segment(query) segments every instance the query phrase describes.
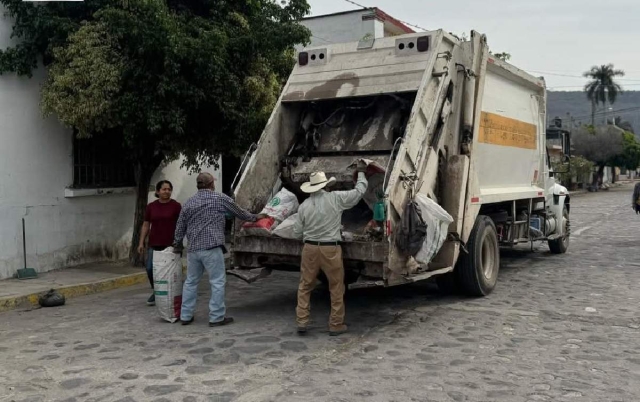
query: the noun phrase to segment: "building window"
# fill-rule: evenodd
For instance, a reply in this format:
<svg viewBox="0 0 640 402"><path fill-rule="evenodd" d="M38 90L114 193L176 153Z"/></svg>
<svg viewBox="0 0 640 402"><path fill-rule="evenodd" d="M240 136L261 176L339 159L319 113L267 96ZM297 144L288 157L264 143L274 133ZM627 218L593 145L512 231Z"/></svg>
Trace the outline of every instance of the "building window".
<svg viewBox="0 0 640 402"><path fill-rule="evenodd" d="M74 132L73 147L73 188L80 188L135 187L134 165L131 160L127 159L123 144L123 139L122 135L104 133L90 138L77 139Z"/></svg>

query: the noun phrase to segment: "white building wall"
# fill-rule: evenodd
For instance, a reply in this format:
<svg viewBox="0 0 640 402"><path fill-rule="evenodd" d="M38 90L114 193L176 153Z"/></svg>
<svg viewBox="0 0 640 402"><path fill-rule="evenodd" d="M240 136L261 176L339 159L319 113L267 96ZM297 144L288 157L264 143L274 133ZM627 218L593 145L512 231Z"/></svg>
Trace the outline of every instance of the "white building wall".
<svg viewBox="0 0 640 402"><path fill-rule="evenodd" d="M366 20L362 20L364 15L372 15L371 11L364 10L361 12L355 12L343 14L331 15L324 17L306 19L301 22L305 26L312 32L311 43L308 47L318 47L333 43L341 43L358 41L369 34L377 38L384 36L384 27L382 22L374 18Z"/></svg>
<svg viewBox="0 0 640 402"><path fill-rule="evenodd" d="M27 265L41 272L100 260L126 258L131 238L135 201L134 189L119 190L120 194L109 194L69 197L70 191L65 191L73 182L72 133L58 122L55 117L43 119L40 107L40 89L46 73L41 69L30 79L8 74L0 76L0 213L0 279L13 276L23 265L22 217L26 222ZM176 199L182 203L195 192L195 179L180 168L180 160L159 169L153 180L169 179L174 185ZM10 46L11 22L4 17L4 9L0 8L0 49ZM211 168L207 170L220 180L220 171L216 172ZM150 200L154 199L150 192Z"/></svg>
<svg viewBox="0 0 640 402"><path fill-rule="evenodd" d="M149 202L155 200L155 186L158 181L168 179L173 185L174 189L172 195L173 198L182 204L197 191L196 184L196 180L197 174L190 174L181 168L182 160L178 160L162 166L157 170L152 179L151 184L154 190L149 192ZM214 175L216 191L221 191L222 181L220 168L217 170L212 167L201 169Z"/></svg>
<svg viewBox="0 0 640 402"><path fill-rule="evenodd" d="M72 133L53 118L43 119L39 106L40 86L44 79L43 69L35 72L33 78L19 78L11 74L0 77L0 135L3 144L0 148L0 278L11 277L23 264L21 218L26 218L27 265L41 272L100 259L125 258L129 239L125 237L133 219L134 197L133 193L87 197L65 198L65 188L72 184ZM6 38L6 26L2 26L1 39ZM6 47L6 41L0 40L0 47Z"/></svg>

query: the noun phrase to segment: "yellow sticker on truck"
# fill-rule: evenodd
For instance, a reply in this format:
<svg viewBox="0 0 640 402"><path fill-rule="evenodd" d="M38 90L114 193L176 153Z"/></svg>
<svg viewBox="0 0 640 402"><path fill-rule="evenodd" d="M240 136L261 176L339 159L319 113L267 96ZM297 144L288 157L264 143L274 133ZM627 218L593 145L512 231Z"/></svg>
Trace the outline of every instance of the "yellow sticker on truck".
<svg viewBox="0 0 640 402"><path fill-rule="evenodd" d="M479 133L479 142L487 144L520 148L527 149L537 149L537 127L533 124L487 112L482 112Z"/></svg>

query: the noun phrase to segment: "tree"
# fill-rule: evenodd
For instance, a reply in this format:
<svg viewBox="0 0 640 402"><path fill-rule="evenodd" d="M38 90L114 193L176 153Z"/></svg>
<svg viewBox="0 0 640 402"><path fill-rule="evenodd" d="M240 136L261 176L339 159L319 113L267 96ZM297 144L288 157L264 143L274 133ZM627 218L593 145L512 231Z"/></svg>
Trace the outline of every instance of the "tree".
<svg viewBox="0 0 640 402"><path fill-rule="evenodd" d="M89 0L82 2L29 3L18 0L0 0L14 19L13 35L21 40L18 44L0 52L0 74L10 72L29 76L40 58L49 69L48 78L42 90L42 107L45 114L54 114L80 137L122 134L130 157L136 164L137 199L131 253L132 261L138 262L136 249L151 177L160 164L184 156L186 168L196 169L203 164L215 164L219 154L240 153L259 136L294 62L294 45L308 43L310 32L297 22L310 11L306 0L290 0L282 4L269 0L224 1L220 0Z"/></svg>
<svg viewBox="0 0 640 402"><path fill-rule="evenodd" d="M497 53L493 54L495 57L503 61L508 62L511 58L511 54L506 52L501 52L503 53Z"/></svg>
<svg viewBox="0 0 640 402"><path fill-rule="evenodd" d="M597 174L593 178L592 185L596 185L602 181L605 167L610 166L617 156L622 155L624 148L622 130L618 129L613 126L601 126L597 127L589 126L582 126L572 134L572 146L574 147L576 155L582 156L588 160L593 162L598 168Z"/></svg>
<svg viewBox="0 0 640 402"><path fill-rule="evenodd" d="M584 90L592 105L592 113L591 124L595 126L595 116L596 108L599 103L606 105L607 101L613 106L618 96L622 91L622 87L615 81L615 77L621 77L625 75L624 70L615 70L613 63L608 65L594 66L588 71L583 74L585 78L592 80L585 85Z"/></svg>
<svg viewBox="0 0 640 402"><path fill-rule="evenodd" d="M617 155L612 159L611 164L614 166L620 167L635 171L640 165L640 144L633 133L624 131L622 134L622 138L623 150L621 154Z"/></svg>
<svg viewBox="0 0 640 402"><path fill-rule="evenodd" d="M573 179L577 179L577 183L581 183L583 179L592 173L594 164L592 162L581 156L572 156L569 166L569 170L567 172L567 164L563 161L556 161L552 163L555 172L559 172L556 177L560 180L561 183L571 189L574 184Z"/></svg>
<svg viewBox="0 0 640 402"><path fill-rule="evenodd" d="M628 132L635 134L634 128L630 122L622 119L620 116L616 116L614 120L614 124L620 128Z"/></svg>

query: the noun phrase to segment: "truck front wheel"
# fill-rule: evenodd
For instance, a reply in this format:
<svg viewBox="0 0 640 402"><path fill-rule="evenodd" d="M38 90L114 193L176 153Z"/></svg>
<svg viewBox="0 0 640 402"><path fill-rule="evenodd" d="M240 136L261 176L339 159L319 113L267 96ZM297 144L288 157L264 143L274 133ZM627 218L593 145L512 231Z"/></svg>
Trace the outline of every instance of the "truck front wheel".
<svg viewBox="0 0 640 402"><path fill-rule="evenodd" d="M564 254L568 250L569 244L570 227L569 214L568 208L565 206L563 212L562 222L561 222L563 229L563 236L554 240L549 240L548 243L550 251L555 254Z"/></svg>
<svg viewBox="0 0 640 402"><path fill-rule="evenodd" d="M455 271L463 291L467 294L473 296L487 296L494 288L497 281L500 263L499 246L496 228L492 220L488 217L483 215L479 215L473 228L466 246L469 254L461 253Z"/></svg>

